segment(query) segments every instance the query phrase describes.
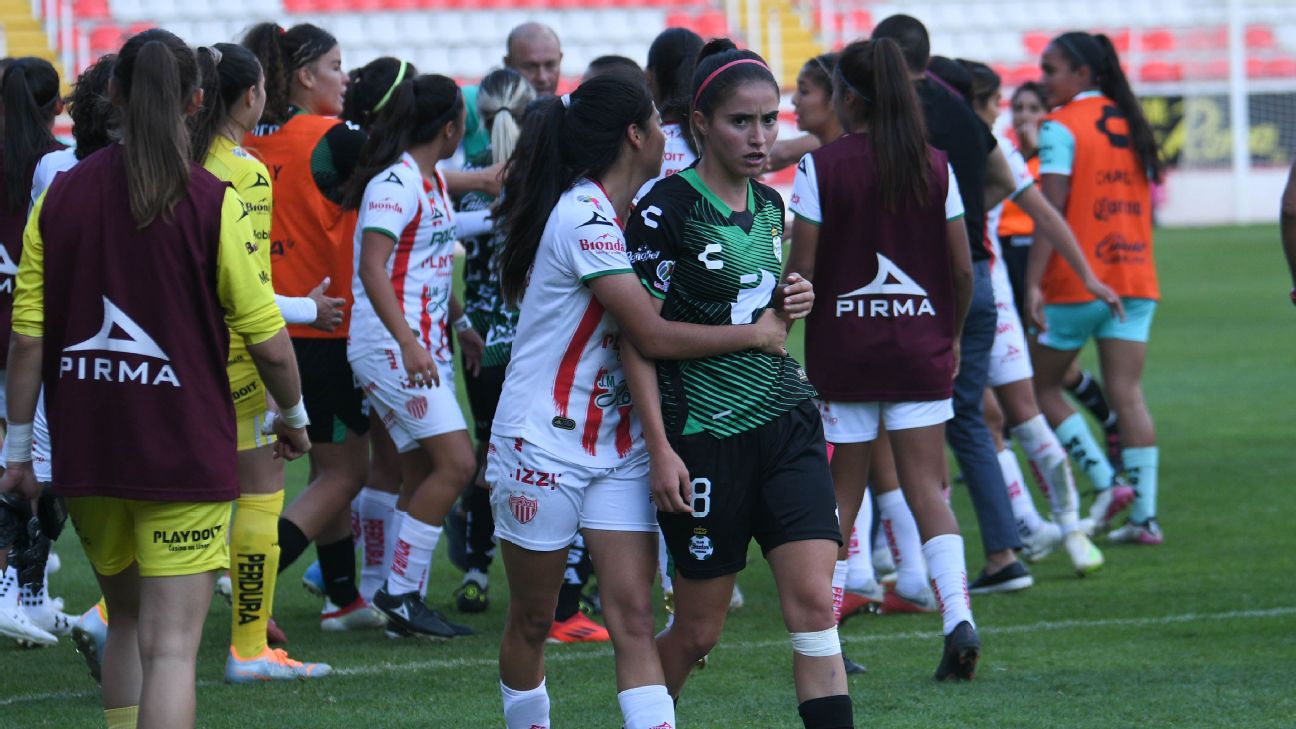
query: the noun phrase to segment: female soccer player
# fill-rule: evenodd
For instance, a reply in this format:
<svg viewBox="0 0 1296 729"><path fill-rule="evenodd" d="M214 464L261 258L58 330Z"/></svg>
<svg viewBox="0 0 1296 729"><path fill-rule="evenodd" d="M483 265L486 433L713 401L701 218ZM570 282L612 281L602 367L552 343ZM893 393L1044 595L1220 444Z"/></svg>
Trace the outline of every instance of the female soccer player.
<svg viewBox="0 0 1296 729"><path fill-rule="evenodd" d="M1158 455L1154 427L1143 396L1141 381L1148 336L1159 293L1153 254L1150 182L1160 181L1163 167L1152 131L1127 81L1111 41L1105 36L1070 31L1053 39L1041 59L1044 86L1054 109L1040 130L1040 174L1044 195L1065 215L1095 273L1121 296L1126 316L1120 320L1083 285L1083 281L1055 254L1032 256L1026 301L1042 301L1045 328L1032 355L1037 370L1036 387L1041 407L1067 448L1081 460L1103 463L1103 453L1082 418L1063 397L1062 383L1079 350L1092 337L1097 343L1104 382L1118 417L1125 473L1136 495L1128 523L1108 534L1111 541L1155 545L1163 541L1156 517ZM1089 471L1098 488L1112 479Z"/></svg>
<svg viewBox="0 0 1296 729"><path fill-rule="evenodd" d="M31 421L39 388L44 381L53 448L54 491L63 496L113 616L106 644L103 698L108 727L193 727L195 707L195 660L215 574L229 560L224 536L231 503L237 496L236 429L226 370L228 327L244 339L270 394L284 406L275 452L291 459L310 449L293 353L265 271L246 248L253 235L240 198L226 184L192 162L184 115L200 106L199 73L194 51L172 34L156 28L134 36L123 46L114 70L113 95L121 111L122 144L109 146L75 167L36 204L24 238L25 257L19 271L8 389L14 422L6 446L7 471L0 489L32 494ZM108 448L98 419L84 417L87 402L119 418Z"/></svg>
<svg viewBox="0 0 1296 729"><path fill-rule="evenodd" d="M462 314L452 294L455 228L449 196L435 163L451 157L462 138L465 108L459 86L444 76L425 75L401 81L378 113L343 201L344 209L358 211L353 287L356 325L347 344L347 357L374 410L387 427L401 456L403 494L396 508L406 513L400 524L391 570L374 596L374 606L386 615L398 633L444 638L472 634L469 628L448 623L440 614L427 608L420 594L445 517L464 484L474 476L475 462L464 419L455 397L449 322Z"/></svg>
<svg viewBox="0 0 1296 729"><path fill-rule="evenodd" d="M661 127L666 139L660 173L645 184L635 198L642 198L658 180L687 168L697 159L697 150L687 123L690 97L689 91L698 54L704 43L703 39L691 30L684 28L668 28L656 37L650 47L644 74L655 103L661 115Z"/></svg>
<svg viewBox="0 0 1296 729"><path fill-rule="evenodd" d="M279 560L277 522L283 507L285 474L282 460L274 458L274 435L263 435L268 408L265 386L241 338L231 335L227 368L236 417L240 493L230 531L231 568L232 638L224 676L228 683L319 678L332 672L328 664L304 663L289 658L285 650L268 647L266 629L271 615ZM251 250L262 270L271 270L270 236L273 199L269 171L238 144L259 121L265 101L265 79L256 56L242 46L222 43L199 49L198 58L203 87L203 109L191 119L191 156L216 177L231 184L244 202L252 228ZM301 316L293 323L308 323L316 318L313 305Z"/></svg>
<svg viewBox="0 0 1296 729"><path fill-rule="evenodd" d="M952 386L958 363L958 343L972 290L971 265L958 187L944 154L926 145L922 114L899 47L889 39L855 42L843 50L834 79L834 105L848 134L803 158L794 185L794 234L789 268L817 277L818 288L834 299L835 307L819 307L806 321L807 366L820 395L828 440L835 445L833 467L842 525L847 533L858 509L879 424L885 424L893 448L901 489L915 516L944 622L945 646L936 679L972 679L979 654L979 641L972 619L963 544L955 518L942 497L944 423L952 417Z"/></svg>
<svg viewBox="0 0 1296 729"><path fill-rule="evenodd" d="M656 553L656 528L648 479L649 457L635 410L653 405L630 395L636 384L620 363L630 344L653 357L694 357L754 348L781 351L786 330L773 314L748 327L706 327L668 323L655 314L633 271L621 225L637 190L660 170L664 138L645 85L611 74L584 83L571 94L542 101L529 116L508 171L498 214L507 234L499 263L501 291L507 303L520 305L518 326L488 449L487 479L511 596L500 651L500 675L507 728L550 727L543 654L571 541L581 531L599 573L602 605L616 654L618 697L628 729L675 725L674 712L654 643L650 588ZM642 392L653 392L652 382L640 382Z"/></svg>
<svg viewBox="0 0 1296 729"><path fill-rule="evenodd" d="M799 710L806 727L853 726L831 595L833 564L840 537L822 429L811 399L815 393L799 364L790 357L747 351L718 356L674 358L656 365L660 402L640 405L650 449L673 451L683 463L678 475L659 467L654 474L654 497L659 507L659 521L675 565L675 621L657 640L669 689L678 697L691 669L718 641L736 574L745 567L748 543L756 537L776 578L785 624L791 633ZM727 38L709 42L700 55L692 86L690 123L703 154L696 166L661 181L641 201L627 233L636 271L667 320L719 325L744 325L778 303L784 209L777 192L752 180L763 171L777 133L778 85L764 61L755 53L736 49Z"/></svg>
<svg viewBox="0 0 1296 729"><path fill-rule="evenodd" d="M280 572L294 562L312 541L316 541L327 597L321 616L321 629L338 630L379 627L385 622L359 595L355 582L355 554L349 506L364 483L368 462L368 420L345 353L351 301L352 258L355 214L341 208L342 190L355 167L365 134L335 118L342 109L347 77L341 66L341 50L333 35L314 25L300 24L286 30L270 22L250 28L242 43L256 54L266 75L266 103L260 123L244 140L244 146L270 168L275 195L270 244L277 291L288 296L301 296L318 289L343 301L343 315L330 332L300 325L290 326L312 420L311 482L279 519Z"/></svg>
<svg viewBox="0 0 1296 729"><path fill-rule="evenodd" d="M804 64L796 79L796 89L791 100L796 116L797 128L814 136L821 145L836 140L844 132L832 106L833 74L839 59L839 53L826 53L812 58Z"/></svg>

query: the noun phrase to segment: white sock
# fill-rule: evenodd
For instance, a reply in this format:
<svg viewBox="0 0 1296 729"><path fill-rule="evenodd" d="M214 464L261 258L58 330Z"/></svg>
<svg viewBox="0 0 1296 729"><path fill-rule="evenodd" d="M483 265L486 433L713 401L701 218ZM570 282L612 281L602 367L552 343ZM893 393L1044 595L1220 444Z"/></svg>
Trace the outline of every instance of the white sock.
<svg viewBox="0 0 1296 729"><path fill-rule="evenodd" d="M664 535L658 529L658 572L662 589L665 592L673 591L673 582L668 570L669 557L666 543Z"/></svg>
<svg viewBox="0 0 1296 729"><path fill-rule="evenodd" d="M967 584L967 575L962 536L954 534L945 534L934 537L921 547L931 570L935 596L940 607L943 620L943 633L948 636L963 620L972 623L974 627Z"/></svg>
<svg viewBox="0 0 1296 729"><path fill-rule="evenodd" d="M999 452L997 456L1014 518L1017 523L1019 532L1034 534L1043 528L1044 523L1025 484L1023 475L1016 455L1009 447Z"/></svg>
<svg viewBox="0 0 1296 729"><path fill-rule="evenodd" d="M916 523L900 489L877 495L881 521L881 529L889 545L897 573L896 590L902 595L915 596L924 595L927 584L927 567L923 559L924 552Z"/></svg>
<svg viewBox="0 0 1296 729"><path fill-rule="evenodd" d="M470 569L464 574L463 583L465 584L470 581L474 582L478 585L483 588L489 587L489 578L487 574L477 569Z"/></svg>
<svg viewBox="0 0 1296 729"><path fill-rule="evenodd" d="M1065 534L1079 528L1078 521L1079 499L1072 470L1066 452L1056 434L1048 425L1044 415L1040 414L1029 420L1010 429L1012 435L1027 455L1039 485L1049 499L1055 519Z"/></svg>
<svg viewBox="0 0 1296 729"><path fill-rule="evenodd" d="M419 590L425 581L432 555L443 529L424 523L407 514L401 526L391 571L387 578L389 592L395 596Z"/></svg>
<svg viewBox="0 0 1296 729"><path fill-rule="evenodd" d="M869 537L872 529L872 500L866 490L854 524L848 546L848 569L845 589L859 591L876 579L875 571L869 547L872 541Z"/></svg>
<svg viewBox="0 0 1296 729"><path fill-rule="evenodd" d="M362 559L359 589L360 594L368 602L372 601L373 594L377 591L390 568L392 551L394 547L393 525L397 495L366 487L352 504L357 505L361 531Z"/></svg>
<svg viewBox="0 0 1296 729"><path fill-rule="evenodd" d="M834 618L836 622L840 622L843 599L846 580L848 569L848 564L846 560L836 560L831 583L832 599Z"/></svg>
<svg viewBox="0 0 1296 729"><path fill-rule="evenodd" d="M621 691L617 696L624 720L624 729L669 729L675 726L675 713L673 701L664 685L649 685Z"/></svg>
<svg viewBox="0 0 1296 729"><path fill-rule="evenodd" d="M515 691L501 682L500 685L503 701L505 724L506 729L550 729L550 701L543 678L538 687L525 691Z"/></svg>

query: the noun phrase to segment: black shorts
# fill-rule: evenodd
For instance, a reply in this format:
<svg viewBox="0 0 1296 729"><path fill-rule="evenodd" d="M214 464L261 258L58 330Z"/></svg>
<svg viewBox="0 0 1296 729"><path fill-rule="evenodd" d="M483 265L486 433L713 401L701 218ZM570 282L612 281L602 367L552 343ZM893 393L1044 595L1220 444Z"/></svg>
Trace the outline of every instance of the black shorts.
<svg viewBox="0 0 1296 729"><path fill-rule="evenodd" d="M303 395L310 423L306 431L311 442L319 444L336 444L344 441L348 430L358 435L368 434L370 425L366 403L347 359L347 341L343 339L324 339L294 338L292 341L301 377Z"/></svg>
<svg viewBox="0 0 1296 729"><path fill-rule="evenodd" d="M464 376L467 394L473 418L475 438L483 449L490 438L491 428L501 394L507 365L491 367L481 367L478 375L474 376L465 369Z"/></svg>
<svg viewBox="0 0 1296 729"><path fill-rule="evenodd" d="M790 411L752 431L721 439L705 433L670 438L671 444L688 469L694 487L693 514L658 512L658 520L677 571L688 579L706 579L736 573L745 567L749 542L754 537L765 555L785 542L819 539L841 542L834 488L828 462L820 413L808 399Z"/></svg>
<svg viewBox="0 0 1296 729"><path fill-rule="evenodd" d="M1023 322L1030 321L1024 305L1025 277L1028 257L1033 238L1029 236L1000 236L1000 244L1008 277L1014 293L1014 304Z"/></svg>

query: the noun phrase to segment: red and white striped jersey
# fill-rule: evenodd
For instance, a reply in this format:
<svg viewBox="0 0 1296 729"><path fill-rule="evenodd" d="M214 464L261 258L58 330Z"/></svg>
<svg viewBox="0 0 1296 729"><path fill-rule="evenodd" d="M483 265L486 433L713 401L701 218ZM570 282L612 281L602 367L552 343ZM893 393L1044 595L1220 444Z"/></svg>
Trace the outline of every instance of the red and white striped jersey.
<svg viewBox="0 0 1296 729"><path fill-rule="evenodd" d="M590 280L605 275L633 273L620 223L609 199L598 183L585 179L564 193L548 218L521 305L516 337L492 431L493 436L522 438L557 457L576 464L600 468L616 467L643 447L640 425L632 410L630 394L619 354L619 327L586 285Z"/></svg>
<svg viewBox="0 0 1296 729"><path fill-rule="evenodd" d="M361 240L366 233L378 233L393 239L395 247L386 264L386 271L408 326L440 365L447 365L452 361L448 331L448 305L453 283L453 249L456 233L452 210L444 181L439 172L433 171L435 178L431 183L423 177L415 160L404 153L399 161L375 175L367 184L361 204L355 235L353 291L355 299L348 347L349 357L377 349L399 349L396 340L377 315L360 279Z"/></svg>

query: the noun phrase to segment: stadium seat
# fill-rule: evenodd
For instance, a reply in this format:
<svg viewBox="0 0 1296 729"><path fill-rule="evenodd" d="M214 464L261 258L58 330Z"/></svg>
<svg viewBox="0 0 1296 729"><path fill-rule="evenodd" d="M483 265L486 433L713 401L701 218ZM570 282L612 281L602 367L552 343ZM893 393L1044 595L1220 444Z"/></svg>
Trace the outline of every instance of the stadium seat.
<svg viewBox="0 0 1296 729"><path fill-rule="evenodd" d="M1266 26L1251 26L1246 29L1245 34L1245 44L1248 49L1253 50L1265 50L1277 47L1277 41L1273 28Z"/></svg>
<svg viewBox="0 0 1296 729"><path fill-rule="evenodd" d="M1162 82L1180 81L1183 77L1183 68L1181 64L1161 61L1152 61L1144 64L1139 71L1139 77L1142 81L1151 83Z"/></svg>
<svg viewBox="0 0 1296 729"><path fill-rule="evenodd" d="M102 24L91 30L88 37L92 55L96 56L117 51L125 40L122 28L113 24Z"/></svg>
<svg viewBox="0 0 1296 729"><path fill-rule="evenodd" d="M73 7L75 17L80 20L105 19L111 17L111 8L106 0L76 0Z"/></svg>
<svg viewBox="0 0 1296 729"><path fill-rule="evenodd" d="M1175 35L1170 31L1162 29L1146 31L1140 36L1140 47L1143 52L1159 53L1172 51L1175 49L1176 41Z"/></svg>
<svg viewBox="0 0 1296 729"><path fill-rule="evenodd" d="M1040 32L1036 31L1023 34L1022 39L1022 43L1028 54L1037 58L1042 55L1055 34L1050 32Z"/></svg>

